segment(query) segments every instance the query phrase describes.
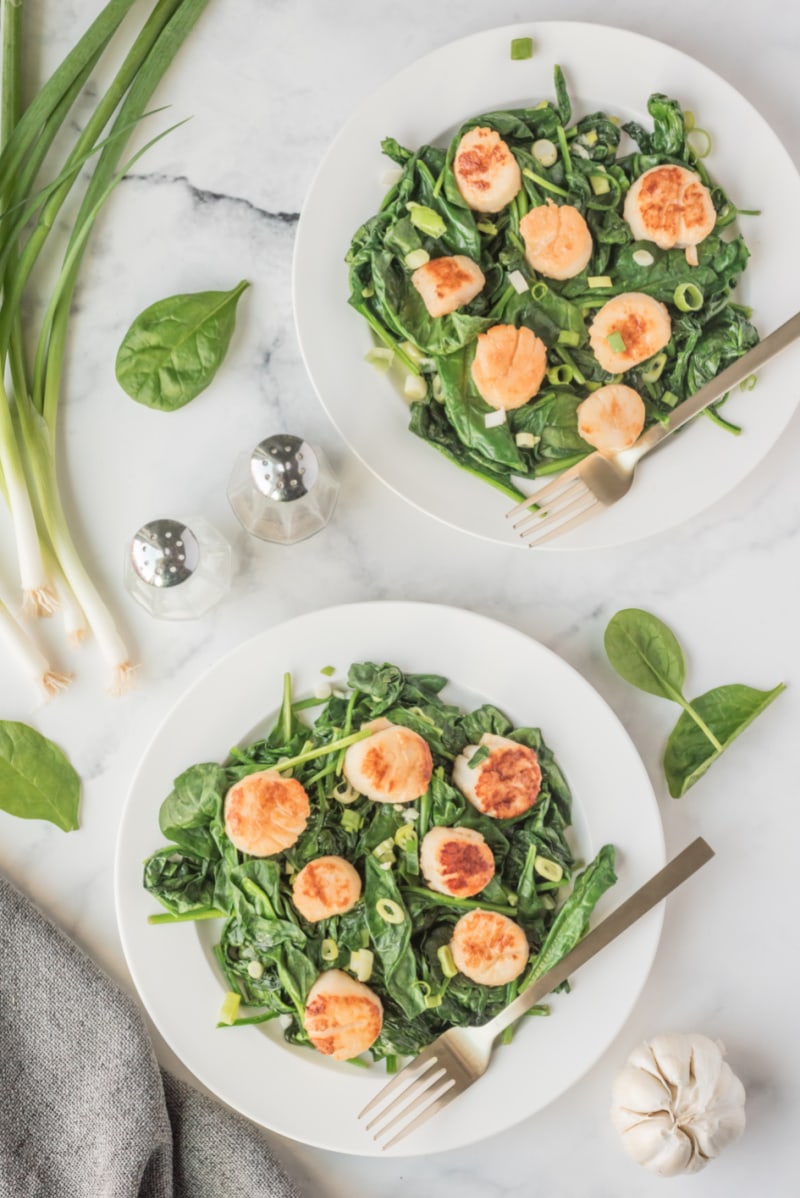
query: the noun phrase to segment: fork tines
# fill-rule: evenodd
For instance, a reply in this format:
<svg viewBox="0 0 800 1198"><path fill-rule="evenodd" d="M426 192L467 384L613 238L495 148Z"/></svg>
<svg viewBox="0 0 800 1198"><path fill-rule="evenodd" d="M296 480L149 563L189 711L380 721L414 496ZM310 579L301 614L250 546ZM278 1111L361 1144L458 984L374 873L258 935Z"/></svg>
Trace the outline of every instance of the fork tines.
<svg viewBox="0 0 800 1198"><path fill-rule="evenodd" d="M393 1130L397 1129L392 1137L381 1144L383 1150L392 1146L425 1122L460 1092L455 1078L449 1074L444 1063L436 1053L428 1050L411 1062L376 1095L358 1115L359 1120L377 1111L366 1125L368 1131L374 1128L373 1139L378 1142Z"/></svg>
<svg viewBox="0 0 800 1198"><path fill-rule="evenodd" d="M574 467L519 503L507 513L507 518L523 515L512 527L519 532L519 536L528 542L528 547L536 547L555 537L565 534L593 515L599 501L582 480L578 468Z"/></svg>

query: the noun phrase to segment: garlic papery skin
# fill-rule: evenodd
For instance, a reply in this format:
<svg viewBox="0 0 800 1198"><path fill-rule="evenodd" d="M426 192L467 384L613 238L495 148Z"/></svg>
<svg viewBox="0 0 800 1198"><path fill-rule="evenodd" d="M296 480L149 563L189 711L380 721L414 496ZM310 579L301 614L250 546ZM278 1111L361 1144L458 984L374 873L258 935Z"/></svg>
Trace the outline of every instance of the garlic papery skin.
<svg viewBox="0 0 800 1198"><path fill-rule="evenodd" d="M674 1033L657 1036L635 1048L613 1084L611 1119L621 1136L624 1149L639 1164L662 1177L697 1172L745 1131L745 1092L742 1083L724 1060L725 1050L722 1044L698 1033L690 1034Z"/></svg>

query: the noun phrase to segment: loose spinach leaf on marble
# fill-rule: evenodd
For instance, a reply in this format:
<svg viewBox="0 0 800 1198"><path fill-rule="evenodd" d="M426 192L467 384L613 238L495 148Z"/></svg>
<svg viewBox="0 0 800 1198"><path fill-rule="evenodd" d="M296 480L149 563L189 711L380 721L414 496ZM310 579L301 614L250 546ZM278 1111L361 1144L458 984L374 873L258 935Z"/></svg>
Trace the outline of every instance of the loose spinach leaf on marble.
<svg viewBox="0 0 800 1198"><path fill-rule="evenodd" d="M606 629L604 640L606 652L613 667L626 680L643 691L677 702L684 709L667 742L663 759L663 766L671 797L680 798L701 777L721 754L786 687L782 682L768 692L737 684L718 687L689 702L683 694L686 672L684 654L676 637L664 623L652 614L640 609L623 609L611 618Z"/></svg>
<svg viewBox="0 0 800 1198"><path fill-rule="evenodd" d="M721 748L716 748L689 713L683 712L667 742L663 762L670 793L673 798L681 797L706 771L735 738L786 688L782 682L768 692L737 684L728 685L713 689L693 700L691 706L719 741Z"/></svg>
<svg viewBox="0 0 800 1198"><path fill-rule="evenodd" d="M78 815L81 787L79 776L63 752L56 744L28 725L13 721L0 721L0 809L20 818L47 820L66 832L79 828Z"/></svg>
<svg viewBox="0 0 800 1198"><path fill-rule="evenodd" d="M234 330L238 300L250 283L244 280L230 291L213 291L176 295L160 300L143 311L135 320L123 338L116 358L116 377L126 393L139 403L164 411L173 411L184 406L211 383L226 355Z"/></svg>

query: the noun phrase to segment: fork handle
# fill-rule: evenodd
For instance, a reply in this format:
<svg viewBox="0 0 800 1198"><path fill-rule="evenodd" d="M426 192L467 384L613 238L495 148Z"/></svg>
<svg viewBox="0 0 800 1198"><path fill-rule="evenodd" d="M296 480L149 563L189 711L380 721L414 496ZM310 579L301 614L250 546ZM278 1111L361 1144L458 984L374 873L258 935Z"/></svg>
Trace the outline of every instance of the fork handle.
<svg viewBox="0 0 800 1198"><path fill-rule="evenodd" d="M478 1030L484 1033L490 1042L515 1021L655 906L714 856L714 852L703 838L697 838L591 931L557 964L529 986L497 1016Z"/></svg>
<svg viewBox="0 0 800 1198"><path fill-rule="evenodd" d="M800 311L770 334L744 355L730 365L688 399L674 409L665 423L652 426L626 455L634 462L652 450L668 436L682 426L756 371L800 337Z"/></svg>

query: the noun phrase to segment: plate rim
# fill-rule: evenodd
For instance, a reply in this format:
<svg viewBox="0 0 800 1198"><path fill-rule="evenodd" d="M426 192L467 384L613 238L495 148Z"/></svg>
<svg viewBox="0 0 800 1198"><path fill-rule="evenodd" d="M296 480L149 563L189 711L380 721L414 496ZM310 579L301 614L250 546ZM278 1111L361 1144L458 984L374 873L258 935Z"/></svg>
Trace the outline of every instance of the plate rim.
<svg viewBox="0 0 800 1198"><path fill-rule="evenodd" d="M316 1135L302 1134L263 1122L225 1086L221 1086L192 1060L191 1065L174 1042L173 1024L164 1023L161 1011L154 1011L144 995L151 987L144 981L138 958L128 938L125 892L130 861L123 857L129 824L135 823L134 800L140 779L150 767L152 754L187 700L206 689L214 675L228 667L235 658L249 656L255 642L273 640L278 632L284 639L288 628L330 618L345 618L359 612L379 610L387 617L412 614L424 620L433 610L435 620L456 615L482 627L499 628L503 637L511 633L515 640L527 642L534 652L543 654L577 686L604 709L637 762L647 786L647 800L654 825L655 844L649 845L661 865L666 858L664 831L658 801L643 760L621 720L596 688L573 666L553 650L523 631L491 616L446 604L401 600L377 600L340 604L295 616L240 642L210 665L188 686L161 720L147 746L132 779L122 811L114 850L114 896L116 920L125 960L139 1000L163 1038L188 1071L214 1095L262 1127L311 1146L355 1156L380 1155L365 1136L364 1149L336 1144ZM533 1111L513 1112L513 1117L500 1128L492 1128L483 1135L499 1134L541 1110L570 1090L597 1062L629 1020L650 974L659 944L663 925L664 903L646 918L651 921L647 951L640 954L641 970L638 983L627 992L616 1016L612 1034L566 1086ZM450 1142L442 1148L403 1146L391 1156L417 1156L455 1148L484 1137L473 1130L457 1144ZM156 841L157 826L152 833ZM458 678L450 680L458 686Z"/></svg>
<svg viewBox="0 0 800 1198"><path fill-rule="evenodd" d="M780 136L759 109L730 79L695 56L669 43L634 29L626 29L614 24L566 18L562 20L536 20L495 25L449 40L418 56L376 86L354 106L336 132L319 161L304 195L293 250L291 276L292 309L296 334L305 371L321 406L350 451L388 489L415 509L444 527L488 543L519 549L529 548L520 538L506 539L502 536L502 518L498 512L498 534L456 523L445 515L431 509L415 498L412 489L405 489L384 475L344 431L342 419L324 396L310 365L304 322L299 318L298 274L308 228L307 207L324 172L349 130L349 126L365 112L382 92L429 61L446 52L478 43L488 37L532 35L535 42L537 29L549 34L568 33L587 35L595 31L624 37L661 53L667 53L712 77L748 108L794 175L800 193L800 170ZM788 407L769 444L744 464L744 469L712 497L703 500L698 508L651 532L645 528L595 544L574 543L575 532L564 540L539 546L540 551L557 553L605 551L645 542L683 528L731 495L767 458L800 408L800 396L793 405ZM454 464L448 463L449 469L458 470Z"/></svg>

